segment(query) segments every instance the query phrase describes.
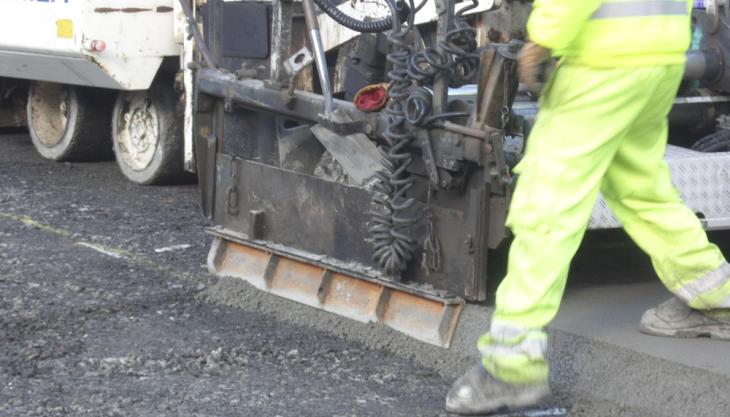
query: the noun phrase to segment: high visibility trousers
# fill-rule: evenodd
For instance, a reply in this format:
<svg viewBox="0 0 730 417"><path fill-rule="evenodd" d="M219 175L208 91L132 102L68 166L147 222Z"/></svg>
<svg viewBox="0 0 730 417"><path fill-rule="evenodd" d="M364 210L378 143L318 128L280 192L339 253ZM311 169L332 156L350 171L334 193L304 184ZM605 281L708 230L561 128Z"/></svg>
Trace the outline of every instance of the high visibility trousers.
<svg viewBox="0 0 730 417"><path fill-rule="evenodd" d="M667 288L680 296L693 307L703 309L715 308L730 302L730 269L718 248L710 243L698 219L683 203L671 182L669 169L663 159L668 133L668 115L683 74L682 65L604 69L564 64L557 69L544 91L537 120L528 141L525 156L515 170L519 175L507 222L515 237L509 255L507 275L496 292L496 307L489 332L481 337L478 344L484 367L496 378L509 383L544 382L549 375L545 355L547 337L543 329L556 315L566 283L570 263L583 237L599 192L632 239L650 256L657 273Z"/></svg>

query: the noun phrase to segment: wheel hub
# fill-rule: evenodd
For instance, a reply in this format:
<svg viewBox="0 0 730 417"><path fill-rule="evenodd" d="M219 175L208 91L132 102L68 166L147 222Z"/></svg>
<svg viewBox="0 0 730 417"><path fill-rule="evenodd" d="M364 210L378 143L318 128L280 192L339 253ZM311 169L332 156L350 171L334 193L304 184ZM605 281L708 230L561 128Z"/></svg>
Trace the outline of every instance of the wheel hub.
<svg viewBox="0 0 730 417"><path fill-rule="evenodd" d="M53 147L59 144L63 138L68 124L69 116L70 102L69 93L66 87L60 84L46 83L39 82L35 86L34 93L30 99L31 103L31 116L33 125L33 129L40 142L46 146Z"/></svg>
<svg viewBox="0 0 730 417"><path fill-rule="evenodd" d="M124 163L132 169L138 171L143 170L149 166L153 159L159 142L159 130L157 109L152 103L146 92L135 92L125 96L121 112L117 114L117 127L114 133L117 147L117 157L122 159Z"/></svg>
<svg viewBox="0 0 730 417"><path fill-rule="evenodd" d="M129 127L131 138L131 142L137 152L143 152L147 150L155 139L155 130L154 119L150 112L145 109L138 109L131 115L131 121L129 121Z"/></svg>

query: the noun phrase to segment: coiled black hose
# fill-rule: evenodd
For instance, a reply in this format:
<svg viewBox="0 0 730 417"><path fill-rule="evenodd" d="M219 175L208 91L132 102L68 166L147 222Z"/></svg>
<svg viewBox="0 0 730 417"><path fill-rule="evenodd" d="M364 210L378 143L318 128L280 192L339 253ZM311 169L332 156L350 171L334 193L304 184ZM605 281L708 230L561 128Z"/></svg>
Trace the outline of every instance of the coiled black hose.
<svg viewBox="0 0 730 417"><path fill-rule="evenodd" d="M338 23L352 30L362 33L379 33L393 28L393 21L392 16L398 16L401 21L405 19L410 14L410 10L403 1L399 1L392 5L390 0L386 0L391 10L391 15L381 19L369 21L362 21L354 18L341 11L337 6L329 0L314 0L318 7L325 13Z"/></svg>
<svg viewBox="0 0 730 417"><path fill-rule="evenodd" d="M478 45L476 39L476 30L466 22L463 16L466 12L478 7L478 0L472 0L472 4L459 10L456 14L454 21L455 28L446 33L443 48L453 55L454 63L450 69L449 81L452 87L458 87L471 82L475 76L479 66L479 56L476 51Z"/></svg>
<svg viewBox="0 0 730 417"><path fill-rule="evenodd" d="M407 192L415 183L407 169L414 159L408 148L413 139L406 117L406 102L412 82L408 75L408 64L412 50L408 41L412 26L413 19L410 15L407 26L402 26L398 20L393 21L393 30L388 36L388 42L393 46L386 58L393 68L387 73L389 102L385 110L388 124L383 136L386 143L379 148L384 161L384 169L378 173L373 195L369 233L374 242L373 258L381 268L385 274L398 280L401 273L412 258L418 241L409 235L411 228L419 219L419 213L411 214L415 199L407 197ZM395 14L394 6L389 2L393 14Z"/></svg>
<svg viewBox="0 0 730 417"><path fill-rule="evenodd" d="M723 152L730 151L730 130L722 129L717 132L704 137L697 141L691 148L693 150L710 153L711 152Z"/></svg>
<svg viewBox="0 0 730 417"><path fill-rule="evenodd" d="M438 73L449 70L449 86L454 87L459 87L471 82L475 76L479 65L479 56L476 52L477 47L476 30L468 24L463 16L467 12L478 6L478 0L472 0L472 4L459 10L454 17L454 28L446 32L444 39L436 44L444 52L432 47L426 47L420 52L413 54L409 62L408 72L410 77L420 82L431 84ZM453 57L453 64L449 61Z"/></svg>
<svg viewBox="0 0 730 417"><path fill-rule="evenodd" d="M464 117L469 116L470 112L464 112L456 111L431 114L433 98L431 92L423 86L416 86L411 91L406 101L405 116L408 123L415 126L427 126L436 121L442 119L446 119L454 117Z"/></svg>

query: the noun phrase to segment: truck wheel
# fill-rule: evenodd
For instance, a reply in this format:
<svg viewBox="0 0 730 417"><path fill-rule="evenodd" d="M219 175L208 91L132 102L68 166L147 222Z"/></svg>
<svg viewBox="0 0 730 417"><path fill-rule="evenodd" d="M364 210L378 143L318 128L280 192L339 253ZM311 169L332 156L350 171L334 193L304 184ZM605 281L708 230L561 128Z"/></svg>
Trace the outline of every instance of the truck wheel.
<svg viewBox="0 0 730 417"><path fill-rule="evenodd" d="M27 122L32 141L39 154L45 158L57 161L95 161L112 159L113 154L108 129L110 122L110 114L113 98L107 91L47 82L32 82L28 91Z"/></svg>
<svg viewBox="0 0 730 417"><path fill-rule="evenodd" d="M192 177L183 170L183 156L182 111L177 111L178 95L174 92L172 81L165 83L158 80L146 91L120 92L113 109L112 118L112 137L114 151L118 165L125 176L134 183L145 185L178 183L187 181Z"/></svg>

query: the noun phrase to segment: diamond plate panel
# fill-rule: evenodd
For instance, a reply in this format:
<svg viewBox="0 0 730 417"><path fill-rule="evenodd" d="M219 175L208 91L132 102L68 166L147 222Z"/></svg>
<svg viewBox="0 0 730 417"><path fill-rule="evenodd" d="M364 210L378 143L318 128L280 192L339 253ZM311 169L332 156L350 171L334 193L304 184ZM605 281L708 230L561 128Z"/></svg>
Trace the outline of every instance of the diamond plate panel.
<svg viewBox="0 0 730 417"><path fill-rule="evenodd" d="M685 202L702 220L704 227L709 230L730 229L730 183L730 153L702 153L683 148L669 145L665 158L671 170L673 182ZM622 227L601 196L595 205L589 225L589 229L605 229Z"/></svg>

